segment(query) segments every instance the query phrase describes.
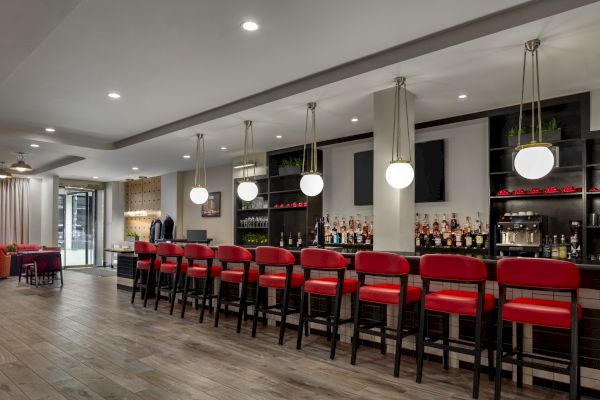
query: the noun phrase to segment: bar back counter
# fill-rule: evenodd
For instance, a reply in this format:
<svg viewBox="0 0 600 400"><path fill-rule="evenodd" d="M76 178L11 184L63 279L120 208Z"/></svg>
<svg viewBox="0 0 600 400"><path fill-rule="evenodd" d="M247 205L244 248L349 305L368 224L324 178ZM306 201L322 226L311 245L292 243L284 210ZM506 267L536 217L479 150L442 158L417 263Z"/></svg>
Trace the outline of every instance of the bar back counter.
<svg viewBox="0 0 600 400"><path fill-rule="evenodd" d="M583 315L580 332L580 353L582 394L600 399L600 265L586 264L577 264L581 274L581 288L578 294L579 302L583 308ZM548 357L568 358L570 353L570 339L567 331L542 327L524 326L524 351ZM442 332L446 323L450 326L450 338L468 340L474 340L474 319L470 317L447 316L442 314L430 313L427 323L429 331ZM524 368L524 383L537 385L568 391L568 376ZM120 254L118 261L118 288L131 291L137 258L131 254ZM542 291L507 289L507 298L520 297L531 297L569 301L569 295ZM409 285L422 286L419 274L420 254L407 252L392 252L406 257L411 267ZM486 292L498 297L498 286L496 282L496 270L497 258L483 257L488 273ZM451 352L450 367L472 369L472 358ZM448 283L431 283L431 290L453 289L474 290L471 285ZM371 305L361 313L366 315L367 320L382 320L382 308ZM347 277L356 279L354 268L355 252L340 252L348 262ZM350 317L353 313L354 299L349 296L344 296L341 318ZM339 336L342 342L351 343L352 333L352 324L340 325ZM403 352L411 356L415 355L415 346L414 337L407 337L403 344ZM442 352L434 349L427 349L426 359L442 363ZM505 324L503 336L509 344L515 340L516 336L511 325ZM389 307L386 315L388 326L395 326L397 312L394 307ZM516 369L509 365L503 365L503 376L516 380ZM406 323L409 327L414 323L415 311L409 308L406 312ZM296 270L300 272L300 249L290 249L296 260ZM379 338L361 335L366 344L379 343ZM324 334L323 328L313 323L310 330L314 334ZM392 278L367 278L367 283L387 282ZM299 305L299 294L293 293L290 299L291 306ZM277 293L270 289L268 295L270 304L275 303ZM289 326L297 326L297 315L291 315L288 319ZM487 359L484 352L482 359L482 371L486 372ZM326 302L314 302L317 308L327 307ZM393 341L388 341L388 351L393 353L394 349ZM269 324L275 325L275 318L269 320ZM254 254L255 248L248 249ZM218 247L211 247L217 252Z"/></svg>

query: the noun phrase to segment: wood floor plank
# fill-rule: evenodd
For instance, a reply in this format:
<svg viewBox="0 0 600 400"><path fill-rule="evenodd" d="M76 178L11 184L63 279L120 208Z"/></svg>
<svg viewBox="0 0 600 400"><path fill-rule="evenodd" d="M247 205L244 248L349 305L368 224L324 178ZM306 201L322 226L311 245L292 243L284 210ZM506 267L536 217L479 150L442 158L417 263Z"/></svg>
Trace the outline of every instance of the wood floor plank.
<svg viewBox="0 0 600 400"><path fill-rule="evenodd" d="M94 276L66 270L64 289L55 287L31 288L24 285L18 286L13 278L0 282L3 304L0 316L0 400L82 399L139 400L188 399L211 400L350 399L386 400L471 399L471 373L463 370L444 371L439 364L426 362L423 384L415 384L415 360L403 356L400 378L392 376L393 354L381 355L377 349L361 347L356 366L349 365L350 345L339 344L337 359L330 361L328 343L324 337L312 335L305 339L302 351L295 350L295 331L287 330L284 346L277 346L277 329L259 327L257 338L250 338L250 321L245 323L241 334L235 333L235 318L222 318L220 328L213 328L211 315L202 326L197 321L197 312L190 308L183 321L177 314L169 316L167 301L155 312L152 307L143 308L140 301L131 306L129 293L116 290L116 278ZM503 399L548 400L567 399L567 394L534 387L517 388L510 382L504 381ZM480 399L493 398L493 384L482 375Z"/></svg>

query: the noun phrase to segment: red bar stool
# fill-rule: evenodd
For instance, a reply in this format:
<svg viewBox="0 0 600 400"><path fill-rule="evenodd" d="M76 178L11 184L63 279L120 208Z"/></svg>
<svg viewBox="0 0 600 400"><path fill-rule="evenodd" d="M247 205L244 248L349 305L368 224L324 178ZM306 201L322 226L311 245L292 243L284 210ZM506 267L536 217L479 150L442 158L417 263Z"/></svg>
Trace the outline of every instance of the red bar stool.
<svg viewBox="0 0 600 400"><path fill-rule="evenodd" d="M286 320L287 315L296 313L300 310L294 309L289 309L289 296L292 289L301 287L303 283L303 274L293 274L293 267L296 259L293 254L287 250L281 248L266 246L261 246L256 248L255 261L259 266L259 276L256 287L256 295L252 333L252 337L256 337L256 331L259 312L282 316L281 317L279 339L279 344L282 345L284 337ZM282 303L269 306L266 300L268 287L278 290L283 290ZM286 272L265 274L265 266L286 268Z"/></svg>
<svg viewBox="0 0 600 400"><path fill-rule="evenodd" d="M491 317L495 300L493 295L485 293L485 285L487 277L487 269L482 260L467 256L438 254L429 254L421 257L420 264L420 271L423 287L422 291L419 330L419 339L417 343L417 375L416 382L421 384L422 376L425 346L444 350L444 368L448 369L449 352L451 351L474 356L472 397L478 398L482 346L481 341L483 316ZM426 330L425 321L429 311L441 313L475 317L475 341L473 349L449 345L452 343L467 345L473 344L465 341L449 339L449 328L445 327L444 337L431 337L426 341ZM435 292L430 292L429 288L432 281L477 285L477 291L453 290L442 290ZM493 380L492 361L493 356L491 341L488 337L487 343L490 380ZM437 343L441 338L444 343Z"/></svg>
<svg viewBox="0 0 600 400"><path fill-rule="evenodd" d="M255 303L248 301L247 296L248 284L257 282L259 273L258 270L250 269L250 264L252 260L252 254L246 249L242 247L229 245L222 245L218 247L218 258L222 266L221 281L215 318L215 327L218 327L219 318L222 304L227 307L231 305L239 308L237 326L237 334L241 331L242 318L247 319L247 307ZM233 284L241 285L241 294L237 296L226 295L225 290L225 284ZM228 269L229 264L243 264L243 269Z"/></svg>
<svg viewBox="0 0 600 400"><path fill-rule="evenodd" d="M214 282L214 278L219 277L221 273L221 267L213 265L214 251L208 246L201 244L190 244L185 245L184 254L188 261L188 267L184 286L182 311L181 312L181 318L183 318L185 313L188 296L194 298L195 304L195 309L198 309L198 300L201 299L199 322L202 323L207 299L209 300L209 313L212 313L212 299L217 297L213 294ZM204 261L206 266L193 263L196 261ZM201 289L199 281L203 279L203 284ZM190 283L193 282L193 287L190 293Z"/></svg>
<svg viewBox="0 0 600 400"><path fill-rule="evenodd" d="M346 294L356 293L358 286L358 280L352 279L345 279L345 275L347 262L342 255L332 250L311 248L301 250L301 264L304 271L304 280L300 308L300 317L298 327L297 349L301 349L302 339L302 328L305 323L305 334L308 334L307 323L312 322L326 325L329 329L333 328L330 352L330 358L335 359L338 326L343 323L352 322L352 318L340 320L342 296ZM311 314L308 294L331 297L335 297L334 316L330 312ZM310 278L311 270L332 271L337 271L337 277Z"/></svg>
<svg viewBox="0 0 600 400"><path fill-rule="evenodd" d="M407 260L403 257L392 253L365 251L359 251L355 258L355 269L359 278L359 288L355 303L353 342L351 364L355 366L360 332L381 337L381 353L386 354L386 338L396 340L396 346L394 366L394 376L399 376L402 345L403 337L417 333L417 328L405 330L404 323L404 312L406 305L416 306L421 299L421 288L413 286L408 286L408 277L410 270ZM361 326L359 324L361 316L361 303L371 303L383 305L383 321ZM387 333L387 305L398 305L397 320L397 326L394 334ZM400 277L400 284L390 283L378 283L365 285L365 276L394 277ZM418 313L418 308L414 308Z"/></svg>
<svg viewBox="0 0 600 400"><path fill-rule="evenodd" d="M579 341L579 322L582 316L582 309L578 303L577 292L580 286L580 272L576 265L570 262L557 260L526 258L500 259L497 264L497 279L499 287L495 390L495 399L501 399L501 374L503 361L517 366L517 387L523 387L523 366L563 374L570 375L570 400L578 399L580 388ZM523 324L528 324L570 331L571 345L571 357L567 367L562 367L540 363L534 360L557 363L556 359L523 353ZM506 301L506 288L529 289L538 291L563 292L571 293L571 301L561 301L521 297ZM506 352L503 351L503 321L515 322L517 326L517 348ZM525 358L535 361L523 360Z"/></svg>
<svg viewBox="0 0 600 400"><path fill-rule="evenodd" d="M138 260L134 276L133 291L131 301L132 305L134 302L137 289L139 288L144 291L140 293L144 301L142 306L146 307L149 295L148 293L156 284L156 274L161 265L161 261L156 258L157 249L153 244L143 241L136 241L134 244L134 252L137 254ZM141 279L141 283L137 282Z"/></svg>
<svg viewBox="0 0 600 400"><path fill-rule="evenodd" d="M161 259L161 265L159 271L156 288L156 293L155 310L157 310L160 298L161 292L166 290L169 294L170 306L170 315L173 315L174 306L176 301L177 293L183 292L183 288L178 285L182 274L186 274L188 266L188 262L182 261L184 254L183 248L176 244L172 243L159 243L157 247L157 254ZM162 281L163 277L167 277L168 281L164 286ZM166 260L176 258L175 262Z"/></svg>

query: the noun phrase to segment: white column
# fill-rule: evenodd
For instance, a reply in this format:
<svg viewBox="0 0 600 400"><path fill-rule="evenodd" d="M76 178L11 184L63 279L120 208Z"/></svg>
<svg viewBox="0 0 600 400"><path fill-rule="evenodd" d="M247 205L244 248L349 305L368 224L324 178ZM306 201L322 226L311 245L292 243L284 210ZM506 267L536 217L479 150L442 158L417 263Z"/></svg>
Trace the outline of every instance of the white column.
<svg viewBox="0 0 600 400"><path fill-rule="evenodd" d="M394 98L395 86L391 88L374 93L374 176L373 180L374 200L374 250L385 250L414 251L414 231L415 199L414 183L402 190L395 189L389 186L385 178L385 171L391 160L392 154ZM407 141L405 129L406 123L404 106L401 107L400 119L402 129L401 142L402 154L406 159L409 150L414 160L414 94L407 92L410 145L410 150Z"/></svg>
<svg viewBox="0 0 600 400"><path fill-rule="evenodd" d="M48 176L42 178L41 191L41 232L40 236L42 245L53 246L58 246L58 188L59 176Z"/></svg>

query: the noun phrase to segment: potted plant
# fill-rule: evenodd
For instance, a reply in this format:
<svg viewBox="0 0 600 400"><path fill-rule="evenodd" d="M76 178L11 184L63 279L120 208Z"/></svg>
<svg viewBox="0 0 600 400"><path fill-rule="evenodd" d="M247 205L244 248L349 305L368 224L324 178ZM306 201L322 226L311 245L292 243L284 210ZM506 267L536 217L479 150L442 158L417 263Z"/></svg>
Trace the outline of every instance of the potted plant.
<svg viewBox="0 0 600 400"><path fill-rule="evenodd" d="M6 250L7 254L16 254L17 252L17 245L13 243L6 246Z"/></svg>
<svg viewBox="0 0 600 400"><path fill-rule="evenodd" d="M283 159L280 163L278 170L280 176L289 175L300 174L302 166L302 157L298 157L294 158L290 157L286 159Z"/></svg>
<svg viewBox="0 0 600 400"><path fill-rule="evenodd" d="M543 141L548 142L553 142L561 140L561 131L560 122L554 117L542 124L542 129ZM514 126L504 133L506 134L508 141L508 146L513 147L518 145L518 126ZM521 144L523 144L531 142L531 132L532 128L531 125L523 125L521 132ZM536 141L537 139L537 131L536 133Z"/></svg>
<svg viewBox="0 0 600 400"><path fill-rule="evenodd" d="M135 232L133 231L131 231L127 233L128 241L133 242L139 240L139 235Z"/></svg>

